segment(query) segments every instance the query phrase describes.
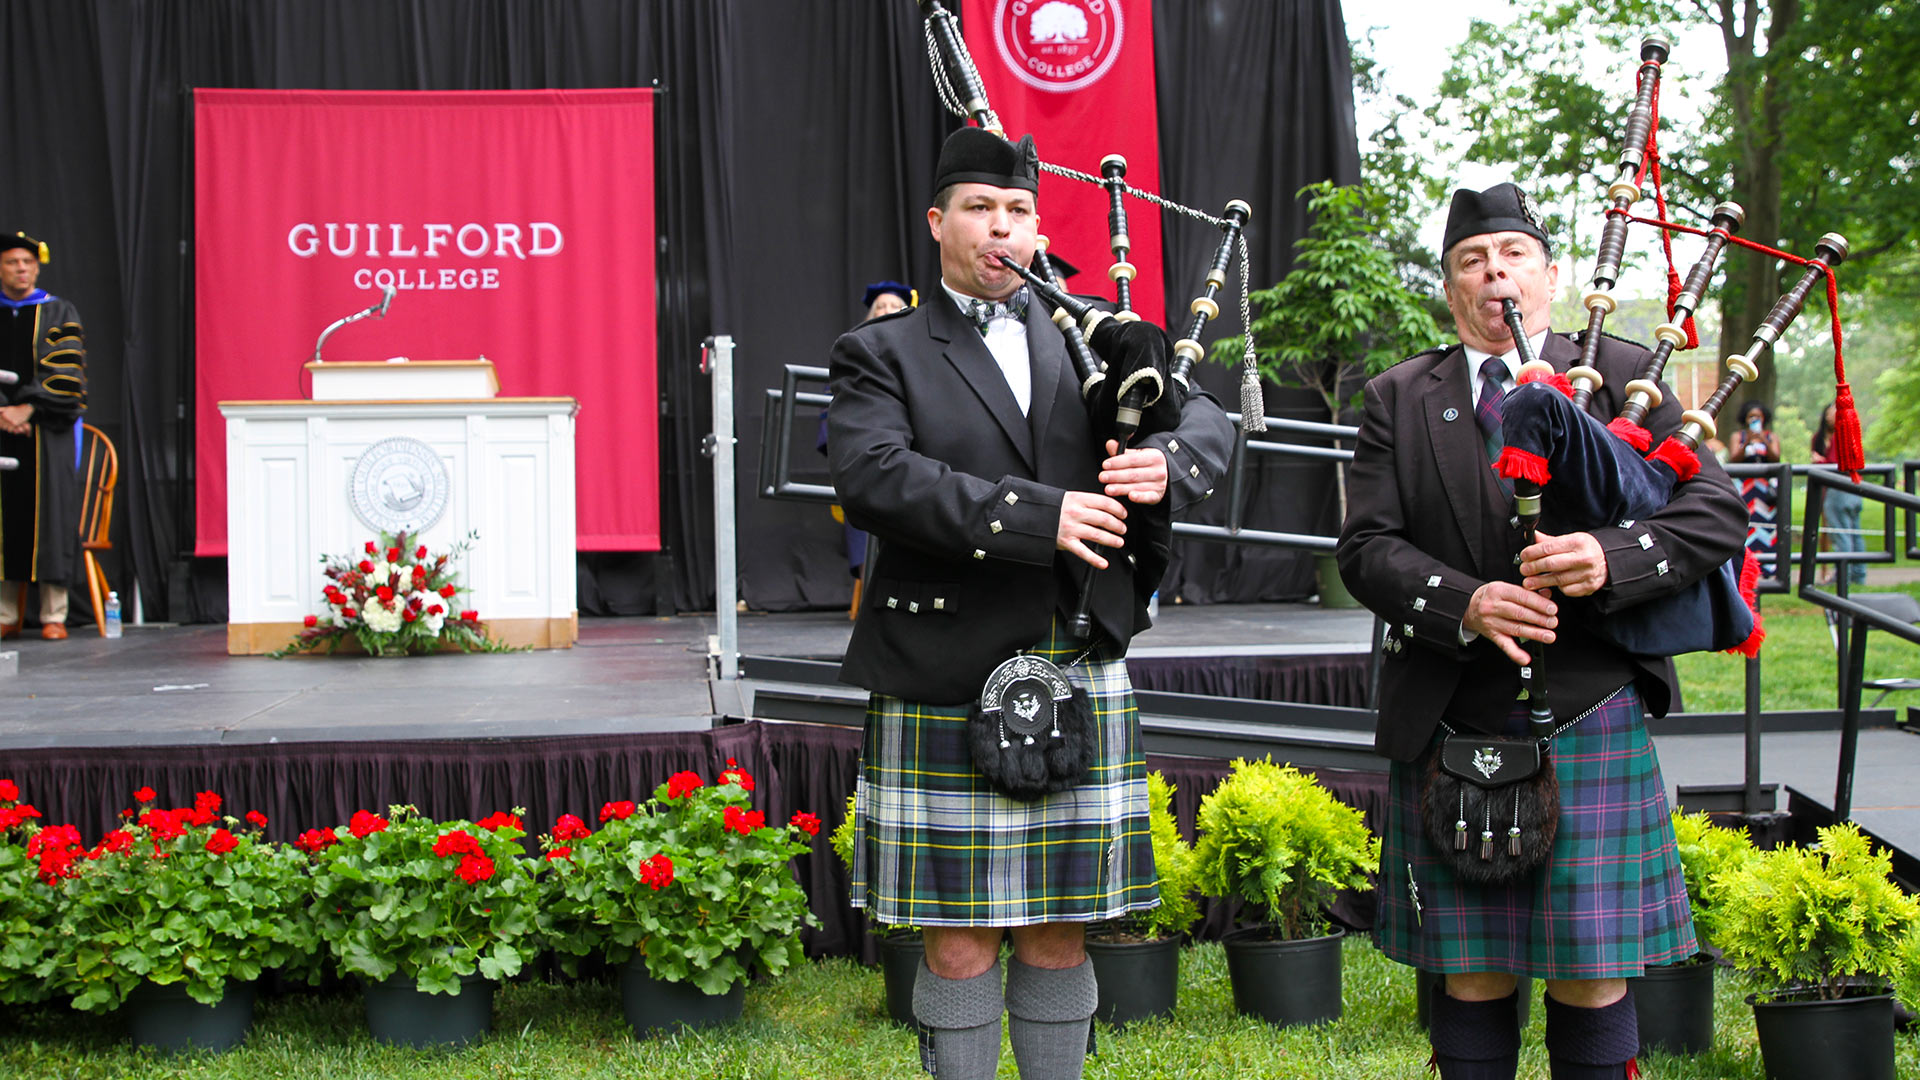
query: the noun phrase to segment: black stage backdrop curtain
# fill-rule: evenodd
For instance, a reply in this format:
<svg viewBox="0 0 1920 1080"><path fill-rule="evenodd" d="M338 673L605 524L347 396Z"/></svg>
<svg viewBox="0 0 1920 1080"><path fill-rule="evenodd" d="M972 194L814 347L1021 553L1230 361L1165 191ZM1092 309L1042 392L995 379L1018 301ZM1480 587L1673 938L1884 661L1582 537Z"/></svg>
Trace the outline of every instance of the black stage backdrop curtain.
<svg viewBox="0 0 1920 1080"><path fill-rule="evenodd" d="M293 0L0 0L7 102L0 137L16 151L1 225L47 238L55 254L42 283L79 304L89 332L92 421L120 446L123 469L107 573L125 597L137 579L148 617L200 622L225 619L224 564L192 558L192 88L197 87L448 90L656 86L660 401L626 403L661 414L663 553L583 553L579 565L583 614L636 614L712 608L711 472L699 442L710 429L709 381L698 370L699 343L711 333L735 335L743 597L756 609L843 606L850 588L840 532L822 507L757 499L763 396L787 362L823 365L833 338L857 319L860 285L885 276L933 285L938 263L922 222L937 145L954 123L934 100L917 6L904 0L854 5L822 0L777 5L738 0L338 0L322 5ZM1271 284L1304 226L1293 193L1316 179L1358 177L1347 49L1338 0L1159 0L1155 6L1164 193L1214 213L1232 196L1253 204L1253 285ZM1312 590L1301 555L1182 544L1168 592L1189 601L1298 599ZM1250 526L1326 531L1330 515L1325 466L1260 465L1249 488ZM1218 235L1186 219L1168 220L1168 297L1190 297ZM808 424L794 445L803 479L824 475ZM1309 398L1270 391L1270 413L1316 417ZM1209 367L1201 381L1231 402L1231 374ZM1101 213L1101 196L1090 190L1085 204L1048 213Z"/></svg>
<svg viewBox="0 0 1920 1080"><path fill-rule="evenodd" d="M857 727L756 722L697 732L528 739L89 748L13 749L0 758L0 772L18 784L23 800L42 808L45 824L74 823L89 844L118 824L137 787L152 786L162 807L191 805L197 791L212 791L224 797L222 812L237 817L252 809L267 815L269 838L289 842L307 828L344 825L356 809L383 812L392 804L410 803L435 820L477 819L495 811L522 807L530 838L549 831L560 813L576 813L596 829L601 805L620 798L645 799L672 773L691 769L710 781L734 758L755 777L754 805L770 824L786 823L795 811L812 811L823 823L811 853L796 860L796 871L821 925L802 935L809 955L878 955L862 914L849 905L850 876L826 842L853 792L862 733ZM1192 840L1200 800L1228 773L1225 761L1155 755L1147 762L1176 786L1172 807L1184 835ZM1386 773L1323 769L1316 776L1337 798L1361 810L1376 833L1385 821ZM1334 918L1354 929L1368 928L1373 918L1372 895L1347 893L1333 907ZM1215 939L1235 924L1239 904L1208 900L1195 935Z"/></svg>

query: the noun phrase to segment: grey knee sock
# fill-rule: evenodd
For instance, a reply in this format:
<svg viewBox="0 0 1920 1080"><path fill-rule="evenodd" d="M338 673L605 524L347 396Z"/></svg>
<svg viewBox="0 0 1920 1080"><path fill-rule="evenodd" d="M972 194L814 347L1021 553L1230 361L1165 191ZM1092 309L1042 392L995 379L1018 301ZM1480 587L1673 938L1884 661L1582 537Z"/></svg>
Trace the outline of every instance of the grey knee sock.
<svg viewBox="0 0 1920 1080"><path fill-rule="evenodd" d="M998 962L976 977L952 980L934 974L923 959L915 981L913 1009L916 1018L931 1034L922 1043L922 1065L939 1080L991 1080L997 1072L1001 1045L1001 1016L1005 1008Z"/></svg>
<svg viewBox="0 0 1920 1080"><path fill-rule="evenodd" d="M1097 986L1091 961L1085 960L1076 967L1061 969L1037 968L1015 959L1010 961L1006 992L1010 1039L1022 1080L1080 1080L1085 1061L1089 1024L1098 1002Z"/></svg>

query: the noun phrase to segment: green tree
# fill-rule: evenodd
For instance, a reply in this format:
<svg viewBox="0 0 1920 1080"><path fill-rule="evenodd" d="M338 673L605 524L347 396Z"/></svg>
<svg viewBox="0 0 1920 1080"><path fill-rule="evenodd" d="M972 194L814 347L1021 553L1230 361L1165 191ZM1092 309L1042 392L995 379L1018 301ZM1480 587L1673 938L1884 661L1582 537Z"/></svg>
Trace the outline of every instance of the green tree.
<svg viewBox="0 0 1920 1080"><path fill-rule="evenodd" d="M1708 27L1719 34L1723 56L1676 53L1663 73L1662 100L1692 99L1702 106L1703 124L1676 130L1667 112L1659 136L1674 217L1702 222L1715 202L1731 198L1747 210L1743 236L1809 257L1820 233L1842 232L1853 244L1847 277L1876 288L1911 279L1919 267L1885 255L1911 254L1920 243L1920 174L1916 168L1920 123L1920 19L1897 0L1625 0L1601 6L1565 2L1521 12L1507 27L1475 22L1427 115L1449 134L1452 148L1475 160L1515 162L1551 208L1583 203L1595 233L1604 207L1596 189L1613 179L1638 62L1638 42L1646 33ZM1744 351L1751 334L1797 267L1779 267L1771 257L1742 250L1729 256L1723 300L1722 353ZM1752 395L1772 402L1775 386L1772 365L1763 365ZM1601 80L1586 77L1597 49L1618 57ZM1568 236L1567 215L1555 209L1556 233Z"/></svg>

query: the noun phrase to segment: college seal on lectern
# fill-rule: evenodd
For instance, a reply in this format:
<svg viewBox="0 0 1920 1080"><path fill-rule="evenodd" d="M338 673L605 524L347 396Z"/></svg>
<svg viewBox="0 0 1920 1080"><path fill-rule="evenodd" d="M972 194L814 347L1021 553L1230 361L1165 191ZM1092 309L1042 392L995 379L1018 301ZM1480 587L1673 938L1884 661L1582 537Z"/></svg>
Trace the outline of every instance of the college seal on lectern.
<svg viewBox="0 0 1920 1080"><path fill-rule="evenodd" d="M416 438L394 437L381 440L366 450L356 461L349 479L349 500L357 518L368 527L387 533L418 533L433 526L444 511L450 484L444 464L432 447Z"/></svg>

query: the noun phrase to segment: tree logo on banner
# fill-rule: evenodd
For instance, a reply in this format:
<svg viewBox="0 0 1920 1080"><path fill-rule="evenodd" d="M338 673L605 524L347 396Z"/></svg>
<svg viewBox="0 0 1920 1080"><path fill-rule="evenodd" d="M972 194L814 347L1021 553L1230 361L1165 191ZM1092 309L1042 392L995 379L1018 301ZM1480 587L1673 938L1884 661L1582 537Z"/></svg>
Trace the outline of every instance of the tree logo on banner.
<svg viewBox="0 0 1920 1080"><path fill-rule="evenodd" d="M1028 85L1049 92L1073 92L1091 85L1106 75L1120 54L1125 29L1119 0L998 0L993 22L994 40L1002 61L1013 74Z"/></svg>

